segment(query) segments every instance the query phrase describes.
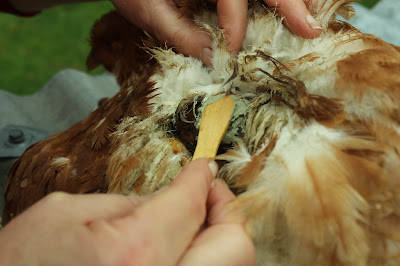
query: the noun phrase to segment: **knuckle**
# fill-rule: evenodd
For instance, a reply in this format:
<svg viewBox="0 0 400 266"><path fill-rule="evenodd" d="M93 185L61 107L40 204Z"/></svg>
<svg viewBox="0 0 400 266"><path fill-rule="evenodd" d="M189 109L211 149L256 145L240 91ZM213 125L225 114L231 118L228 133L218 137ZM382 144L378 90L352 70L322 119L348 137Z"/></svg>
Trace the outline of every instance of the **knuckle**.
<svg viewBox="0 0 400 266"><path fill-rule="evenodd" d="M170 40L171 41L170 45L174 46L176 49L178 51L186 55L189 55L185 48L186 47L188 47L189 42L189 38L187 32L184 30L183 29L175 31Z"/></svg>
<svg viewBox="0 0 400 266"><path fill-rule="evenodd" d="M70 195L64 192L54 192L46 196L43 200L45 204L52 205L59 205L65 203L70 197Z"/></svg>

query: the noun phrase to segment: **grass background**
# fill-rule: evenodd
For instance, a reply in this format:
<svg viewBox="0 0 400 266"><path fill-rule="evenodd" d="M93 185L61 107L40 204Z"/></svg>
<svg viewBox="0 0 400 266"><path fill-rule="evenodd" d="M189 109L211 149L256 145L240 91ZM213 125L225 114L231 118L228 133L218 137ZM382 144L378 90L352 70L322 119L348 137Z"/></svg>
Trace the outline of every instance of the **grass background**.
<svg viewBox="0 0 400 266"><path fill-rule="evenodd" d="M62 69L71 68L85 70L85 61L90 49L88 42L90 29L95 20L112 8L111 2L105 1L66 5L45 10L35 17L29 18L22 18L6 14L0 14L0 89L23 95L30 94L38 90L55 74ZM378 0L360 0L362 4L371 8ZM98 74L104 71L100 69L90 74Z"/></svg>
<svg viewBox="0 0 400 266"><path fill-rule="evenodd" d="M106 1L87 3L77 4L70 4L45 10L35 17L23 18L7 14L0 14L0 89L13 92L17 94L29 94L38 90L55 74L59 71L66 68L72 68L81 70L85 70L85 61L90 49L88 42L90 30L95 20L105 13L113 8L110 2ZM98 69L95 74L101 72Z"/></svg>

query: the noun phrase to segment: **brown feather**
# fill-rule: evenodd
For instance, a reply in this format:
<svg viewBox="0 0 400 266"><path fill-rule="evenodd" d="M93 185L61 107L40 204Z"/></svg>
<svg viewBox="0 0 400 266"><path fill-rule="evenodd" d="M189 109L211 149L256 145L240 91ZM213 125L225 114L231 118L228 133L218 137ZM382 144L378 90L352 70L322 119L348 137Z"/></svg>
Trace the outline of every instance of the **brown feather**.
<svg viewBox="0 0 400 266"><path fill-rule="evenodd" d="M116 11L112 11L100 18L94 25L91 32L90 43L92 48L86 63L88 69L91 70L101 65L107 70L114 73L122 89L126 89L130 86L134 85L142 78L147 75L150 69L155 64L155 60L147 53L143 49L144 46L151 47L158 45L158 42L153 39L149 34L144 32L130 23L125 19Z"/></svg>
<svg viewBox="0 0 400 266"><path fill-rule="evenodd" d="M253 155L250 162L244 167L240 176L239 176L235 185L237 187L242 187L248 185L253 182L254 182L254 180L260 173L263 169L264 168L265 158L268 157L274 148L277 140L277 136L274 136L271 141L268 145L261 153L257 155Z"/></svg>
<svg viewBox="0 0 400 266"><path fill-rule="evenodd" d="M223 32L215 27L203 24L215 41L214 68L204 68L196 61L160 47L149 51L156 58L148 62L149 54L141 48L145 35L114 12L104 16L93 28L91 39L92 51L88 61L88 68L102 64L115 74L122 90L106 101L86 119L65 131L30 147L12 168L6 188L6 207L2 220L7 221L47 194L59 190L75 193L112 193L146 195L167 185L188 161L196 141L198 113L209 98L227 90L238 98L245 110L232 120L239 132L236 139L222 144L226 153L218 156L223 161L219 174L239 196L222 210L232 213L232 219L245 224L256 245L258 265L400 265L400 49L368 34L363 34L349 24L335 19L335 12L351 14L351 9L345 6L350 0L315 0L310 7L311 13L321 22L324 32L318 39L305 40L295 36L282 26L280 20L271 8L260 7L259 1L249 1L254 13L249 18L247 42L236 57L231 57ZM207 1L181 0L181 11L187 19L206 13L201 19L215 21L214 6ZM220 90L211 95L207 90L221 84ZM259 32L260 28L269 33Z"/></svg>

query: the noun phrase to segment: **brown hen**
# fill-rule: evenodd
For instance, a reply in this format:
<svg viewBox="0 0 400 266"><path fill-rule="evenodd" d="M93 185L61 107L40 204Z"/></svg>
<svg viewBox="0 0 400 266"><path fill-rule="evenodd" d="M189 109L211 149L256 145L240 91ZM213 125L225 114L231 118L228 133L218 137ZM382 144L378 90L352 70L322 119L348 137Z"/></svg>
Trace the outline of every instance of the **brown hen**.
<svg viewBox="0 0 400 266"><path fill-rule="evenodd" d="M250 7L247 34L242 49L236 57L231 57L221 30L217 28L216 15L204 1L184 1L184 12L192 15L214 39L212 68L205 67L197 59L185 57L168 49L142 42L147 37L115 13L107 14L95 25L92 36L92 52L88 60L89 68L102 64L116 75L122 90L103 104L86 119L64 132L47 139L29 148L12 168L6 191L6 206L3 218L6 222L48 193L61 190L73 193L134 193L140 195L150 193L166 185L176 176L192 154L203 107L221 97L229 90L237 105L218 157L222 166L219 174L240 196L226 207L247 225L256 245L258 265L400 265L400 49L374 36L362 33L347 23L338 21L335 13L350 14L349 0L314 0L311 12L324 28L320 38L306 40L292 34L272 10L254 2Z"/></svg>

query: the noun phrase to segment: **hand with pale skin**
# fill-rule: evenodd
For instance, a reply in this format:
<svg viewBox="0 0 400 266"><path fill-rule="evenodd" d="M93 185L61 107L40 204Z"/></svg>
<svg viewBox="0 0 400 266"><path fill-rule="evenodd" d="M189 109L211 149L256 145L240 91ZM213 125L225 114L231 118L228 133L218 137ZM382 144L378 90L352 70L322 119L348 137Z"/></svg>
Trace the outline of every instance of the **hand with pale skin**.
<svg viewBox="0 0 400 266"><path fill-rule="evenodd" d="M103 194L81 195L72 195L58 192L46 197L15 218L0 231L0 265L6 266L10 265L97 265L200 265L253 265L255 260L254 246L243 225L235 222L223 209L224 204L236 198L222 181L214 180L217 170L216 162L205 159L199 159L189 163L169 186L154 194L142 197Z"/></svg>
<svg viewBox="0 0 400 266"><path fill-rule="evenodd" d="M129 20L139 27L146 30L151 33L159 40L164 41L170 46L175 47L178 52L200 58L203 62L210 66L211 50L212 42L211 38L188 18L182 17L178 11L179 0L153 0L141 1L111 0L118 10ZM218 19L221 28L225 30L225 36L233 53L239 51L244 40L246 29L248 4L248 0L209 0L217 5ZM314 38L320 35L321 31L321 27L310 14L303 0L263 0L267 5L276 7L277 12L285 18L284 22L293 33L305 38Z"/></svg>
<svg viewBox="0 0 400 266"><path fill-rule="evenodd" d="M204 31L194 24L191 18L181 16L178 8L180 0L111 0L115 7L129 20L134 24L152 34L159 40L167 43L168 46L175 47L177 51L189 56L193 56L199 58L208 65L211 65L212 49L211 51L212 39ZM233 53L239 51L243 42L246 32L248 0L208 0L216 4L220 27L224 29L226 38ZM307 6L313 0L263 0L267 5L275 8L280 15L285 18L284 22L293 33L304 38L314 38L320 35L321 31L321 27L309 13ZM27 12L36 11L52 6L64 3L80 2L84 2L85 0L9 0L18 10ZM86 0L87 1L97 1L95 0Z"/></svg>

